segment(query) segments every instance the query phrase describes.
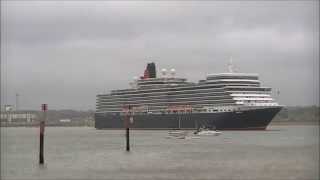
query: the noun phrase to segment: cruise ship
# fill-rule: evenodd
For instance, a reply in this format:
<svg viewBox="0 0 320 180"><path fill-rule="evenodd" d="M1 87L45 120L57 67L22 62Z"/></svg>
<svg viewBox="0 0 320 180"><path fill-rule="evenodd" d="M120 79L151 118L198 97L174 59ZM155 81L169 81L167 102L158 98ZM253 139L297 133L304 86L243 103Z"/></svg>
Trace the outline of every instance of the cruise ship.
<svg viewBox="0 0 320 180"><path fill-rule="evenodd" d="M141 129L191 129L204 128L222 130L265 130L274 117L282 108L271 96L271 88L262 86L259 80L258 74L233 72L232 64L227 65L229 70L227 73L208 74L205 78L196 83L190 82L186 79L177 77L175 69L166 70L162 68L160 77L158 78L155 63L148 63L143 75L139 78L135 78L128 89L117 90L113 90L109 93L99 94L97 96L95 118L95 129L115 129L124 128L126 119L130 114L130 128Z"/></svg>

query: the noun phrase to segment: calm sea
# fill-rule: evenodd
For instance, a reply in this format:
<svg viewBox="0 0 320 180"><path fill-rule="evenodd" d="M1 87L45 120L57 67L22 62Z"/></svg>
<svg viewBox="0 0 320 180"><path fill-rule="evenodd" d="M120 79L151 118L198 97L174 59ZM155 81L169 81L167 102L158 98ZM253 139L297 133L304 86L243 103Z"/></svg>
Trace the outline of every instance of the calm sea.
<svg viewBox="0 0 320 180"><path fill-rule="evenodd" d="M203 136L199 138L182 139L168 138L168 131L153 131L131 130L131 152L125 152L125 132L120 130L97 130L87 127L50 127L45 130L45 166L38 166L39 132L38 128L1 128L1 179L271 179L319 179L319 126L291 126L270 126L268 131L223 131L220 136Z"/></svg>

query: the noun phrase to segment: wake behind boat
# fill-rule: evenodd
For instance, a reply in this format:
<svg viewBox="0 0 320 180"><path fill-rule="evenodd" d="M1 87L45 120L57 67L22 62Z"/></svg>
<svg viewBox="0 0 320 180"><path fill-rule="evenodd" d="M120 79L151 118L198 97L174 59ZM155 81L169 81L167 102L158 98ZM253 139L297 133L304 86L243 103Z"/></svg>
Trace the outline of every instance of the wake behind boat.
<svg viewBox="0 0 320 180"><path fill-rule="evenodd" d="M168 132L169 135L174 136L184 136L188 134L188 132L187 131L177 130L172 130Z"/></svg>

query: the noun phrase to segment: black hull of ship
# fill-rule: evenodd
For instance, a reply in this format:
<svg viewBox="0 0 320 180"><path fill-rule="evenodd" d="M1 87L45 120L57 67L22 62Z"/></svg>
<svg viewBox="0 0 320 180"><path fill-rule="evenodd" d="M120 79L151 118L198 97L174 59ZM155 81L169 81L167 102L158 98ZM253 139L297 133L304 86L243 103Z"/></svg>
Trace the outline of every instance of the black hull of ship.
<svg viewBox="0 0 320 180"><path fill-rule="evenodd" d="M147 114L133 115L134 122L130 126L131 128L136 129L195 129L202 126L202 127L218 129L219 130L265 130L268 125L272 120L277 113L281 110L281 107L268 107L270 108L256 109L249 110L238 112L228 112L206 113L173 114ZM124 128L124 117L122 116L109 113L95 113L95 129L117 129Z"/></svg>

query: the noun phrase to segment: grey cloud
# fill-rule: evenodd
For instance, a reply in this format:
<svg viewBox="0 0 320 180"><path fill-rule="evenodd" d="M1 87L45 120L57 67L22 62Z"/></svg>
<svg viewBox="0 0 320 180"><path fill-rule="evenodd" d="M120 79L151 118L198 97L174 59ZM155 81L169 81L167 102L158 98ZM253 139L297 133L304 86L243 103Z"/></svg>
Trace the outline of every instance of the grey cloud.
<svg viewBox="0 0 320 180"><path fill-rule="evenodd" d="M187 32L192 33L211 33L212 37L216 34L225 33L228 28L233 31L260 28L275 28L279 31L289 31L308 28L312 27L314 13L311 11L313 6L307 6L302 3L286 3L287 7L282 3L275 5L269 3L265 3L265 7L258 3L235 3L235 5L228 3L202 2L204 3L166 3L162 2L150 3L132 3L126 6L124 3L114 4L114 2L96 2L97 4L80 3L72 2L60 4L47 2L43 2L42 5L26 3L18 6L8 5L7 13L7 17L9 32L18 41L30 44L35 43L39 41L48 43L58 41L71 41L79 39L89 39L93 41L102 38L115 38L121 40L138 37L146 33L147 34L155 35L160 33L169 34L183 33ZM311 15L311 18L307 16L301 16L303 13ZM296 25L295 21L300 21L299 27Z"/></svg>
<svg viewBox="0 0 320 180"><path fill-rule="evenodd" d="M109 1L105 2L101 1L89 2L85 1L47 2L40 2L34 1L28 2L4 1L2 8L1 31L3 71L8 76L2 76L2 82L6 81L8 90L2 96L7 94L6 103L14 104L14 92L21 92L21 98L27 98L24 107L35 108L41 101L48 101L56 108L94 108L95 95L106 90L128 87L128 82L134 76L142 74L145 64L150 61L155 61L159 67L175 67L180 75L194 81L204 78L207 73L225 71L228 59L231 55L239 71L260 73L263 84L282 91L281 103L292 105L302 105L319 103L315 98L319 98L318 77L319 41L319 2L312 1L304 2L278 2L240 1L224 2L220 1L184 2L179 1L175 2L158 1L152 2L141 1L119 2Z"/></svg>

